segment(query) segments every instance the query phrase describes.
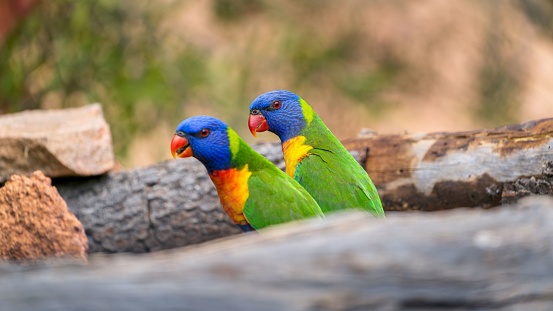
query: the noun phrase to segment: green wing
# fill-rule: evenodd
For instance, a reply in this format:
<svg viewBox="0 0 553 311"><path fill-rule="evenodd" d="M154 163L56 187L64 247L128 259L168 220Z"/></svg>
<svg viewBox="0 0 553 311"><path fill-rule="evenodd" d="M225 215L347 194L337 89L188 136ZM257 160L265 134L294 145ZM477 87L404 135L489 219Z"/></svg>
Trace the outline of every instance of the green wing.
<svg viewBox="0 0 553 311"><path fill-rule="evenodd" d="M346 209L355 208L365 209L377 217L383 217L384 213L380 199L376 188L366 172L349 153L346 149L342 147L334 151L319 149L313 149L309 151L310 155L305 158L297 165L294 177L317 201L324 213Z"/></svg>
<svg viewBox="0 0 553 311"><path fill-rule="evenodd" d="M272 165L253 172L248 181L249 195L244 208L244 214L252 227L258 229L268 226L311 217L325 217L317 203L308 192L295 181L275 166L271 164Z"/></svg>

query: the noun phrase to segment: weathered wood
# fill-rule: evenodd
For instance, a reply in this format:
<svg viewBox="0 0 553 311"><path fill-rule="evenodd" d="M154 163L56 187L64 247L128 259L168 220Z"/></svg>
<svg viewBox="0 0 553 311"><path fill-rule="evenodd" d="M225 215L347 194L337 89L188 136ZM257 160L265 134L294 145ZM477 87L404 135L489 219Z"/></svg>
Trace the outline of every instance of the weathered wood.
<svg viewBox="0 0 553 311"><path fill-rule="evenodd" d="M241 232L236 226L232 224L220 206L217 193L203 166L196 159L184 159L162 163L145 168L128 171L113 172L106 175L90 178L79 178L57 179L53 182L71 210L83 224L89 241L89 252L146 252L192 244Z"/></svg>
<svg viewBox="0 0 553 311"><path fill-rule="evenodd" d="M553 310L553 199L545 197L533 197L522 201L518 206L492 210L464 209L433 213L390 213L386 221L380 221L362 214L339 215L326 221L314 220L275 227L259 234L248 234L197 246L137 256L123 254L107 255L92 255L88 266L78 264L31 267L0 265L0 303L2 311L49 310L256 310Z"/></svg>
<svg viewBox="0 0 553 311"><path fill-rule="evenodd" d="M72 178L54 179L53 183L66 202L69 209L74 213L84 226L89 242L89 252L133 252L138 253L189 245L242 232L228 218L220 204L216 190L209 178L203 165L196 160L191 158L165 162L144 168L127 171L114 172L101 176L85 178ZM253 146L256 150L265 156L279 167L284 169L284 161L282 157L281 148L278 142Z"/></svg>
<svg viewBox="0 0 553 311"><path fill-rule="evenodd" d="M500 205L503 197L513 195L509 192L504 192L504 186L515 183L522 178L541 178L548 175L547 170L553 160L553 119L544 119L510 126L466 132L390 135L369 135L344 141L344 145L350 150L367 155L364 161L365 167L378 189L385 209L390 210L433 210L459 207L488 206ZM545 180L543 193L552 193L551 182Z"/></svg>
<svg viewBox="0 0 553 311"><path fill-rule="evenodd" d="M510 127L464 133L439 133L423 135L378 135L345 141L345 145L365 164L378 188L386 210L434 210L458 207L491 206L514 202L521 197L531 194L551 194L553 187L553 155L551 151L551 120L543 120ZM112 173L99 177L75 179L59 179L54 182L69 208L82 222L88 236L90 252L144 252L192 244L240 232L230 222L220 206L216 191L201 164L193 158L158 164L150 167ZM280 167L284 167L280 145L276 143L254 145L253 147ZM438 145L443 147L438 153ZM537 143L540 138L543 144Z"/></svg>

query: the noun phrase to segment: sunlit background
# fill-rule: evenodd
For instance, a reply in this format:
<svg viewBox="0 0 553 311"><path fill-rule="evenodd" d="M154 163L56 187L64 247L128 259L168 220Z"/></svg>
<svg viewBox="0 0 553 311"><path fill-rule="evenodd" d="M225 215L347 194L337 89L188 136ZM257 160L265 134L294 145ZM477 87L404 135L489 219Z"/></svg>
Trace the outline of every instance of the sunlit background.
<svg viewBox="0 0 553 311"><path fill-rule="evenodd" d="M199 114L209 114L223 119L250 143L255 141L247 130L248 105L258 94L274 89L290 89L305 98L340 139L355 136L363 127L386 133L471 130L553 116L553 0L496 1L492 0L445 1L375 0L321 1L220 0L202 1L183 0L161 1L127 0L42 0L0 0L0 114L30 109L49 109L80 106L96 102L101 103L112 131L118 161L126 167L143 166L170 158L169 143L175 126L184 118ZM276 140L274 135L263 133L257 141Z"/></svg>

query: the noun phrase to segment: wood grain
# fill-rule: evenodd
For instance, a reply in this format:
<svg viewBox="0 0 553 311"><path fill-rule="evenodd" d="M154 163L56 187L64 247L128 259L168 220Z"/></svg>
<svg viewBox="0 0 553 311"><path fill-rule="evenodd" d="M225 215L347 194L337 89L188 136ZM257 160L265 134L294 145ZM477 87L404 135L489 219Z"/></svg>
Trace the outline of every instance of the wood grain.
<svg viewBox="0 0 553 311"><path fill-rule="evenodd" d="M378 189L386 210L436 210L459 207L483 206L487 207L496 206L501 203L504 186L511 184L522 178L541 178L549 174L545 171L553 161L553 119L542 119L521 124L466 132L448 132L423 134L373 135L346 140L343 143L349 150L366 155L362 162Z"/></svg>
<svg viewBox="0 0 553 311"><path fill-rule="evenodd" d="M0 265L0 303L2 311L51 310L199 310L206 311L235 310L246 311L270 310L500 310L553 310L553 199L546 197L531 197L514 206L491 210L461 209L432 213L389 213L387 220L380 221L363 214L345 214L332 217L326 221L314 220L274 227L259 234L245 234L201 245L141 255L119 254L90 256L90 264L58 263L35 266Z"/></svg>

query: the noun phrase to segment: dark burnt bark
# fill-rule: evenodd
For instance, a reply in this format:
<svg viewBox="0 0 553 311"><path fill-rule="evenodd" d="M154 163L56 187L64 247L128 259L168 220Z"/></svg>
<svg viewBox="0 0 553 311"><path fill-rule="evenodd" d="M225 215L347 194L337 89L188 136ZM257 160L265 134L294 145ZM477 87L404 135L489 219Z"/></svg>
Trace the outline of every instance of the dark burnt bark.
<svg viewBox="0 0 553 311"><path fill-rule="evenodd" d="M369 173L378 189L384 206L386 210L439 210L460 207L490 207L499 205L530 193L552 194L551 165L553 158L553 119L544 119L504 127L464 132L388 135L370 135L344 141L346 148L359 154L365 155L361 162ZM539 180L540 186L536 187L532 182L524 182L524 179Z"/></svg>

